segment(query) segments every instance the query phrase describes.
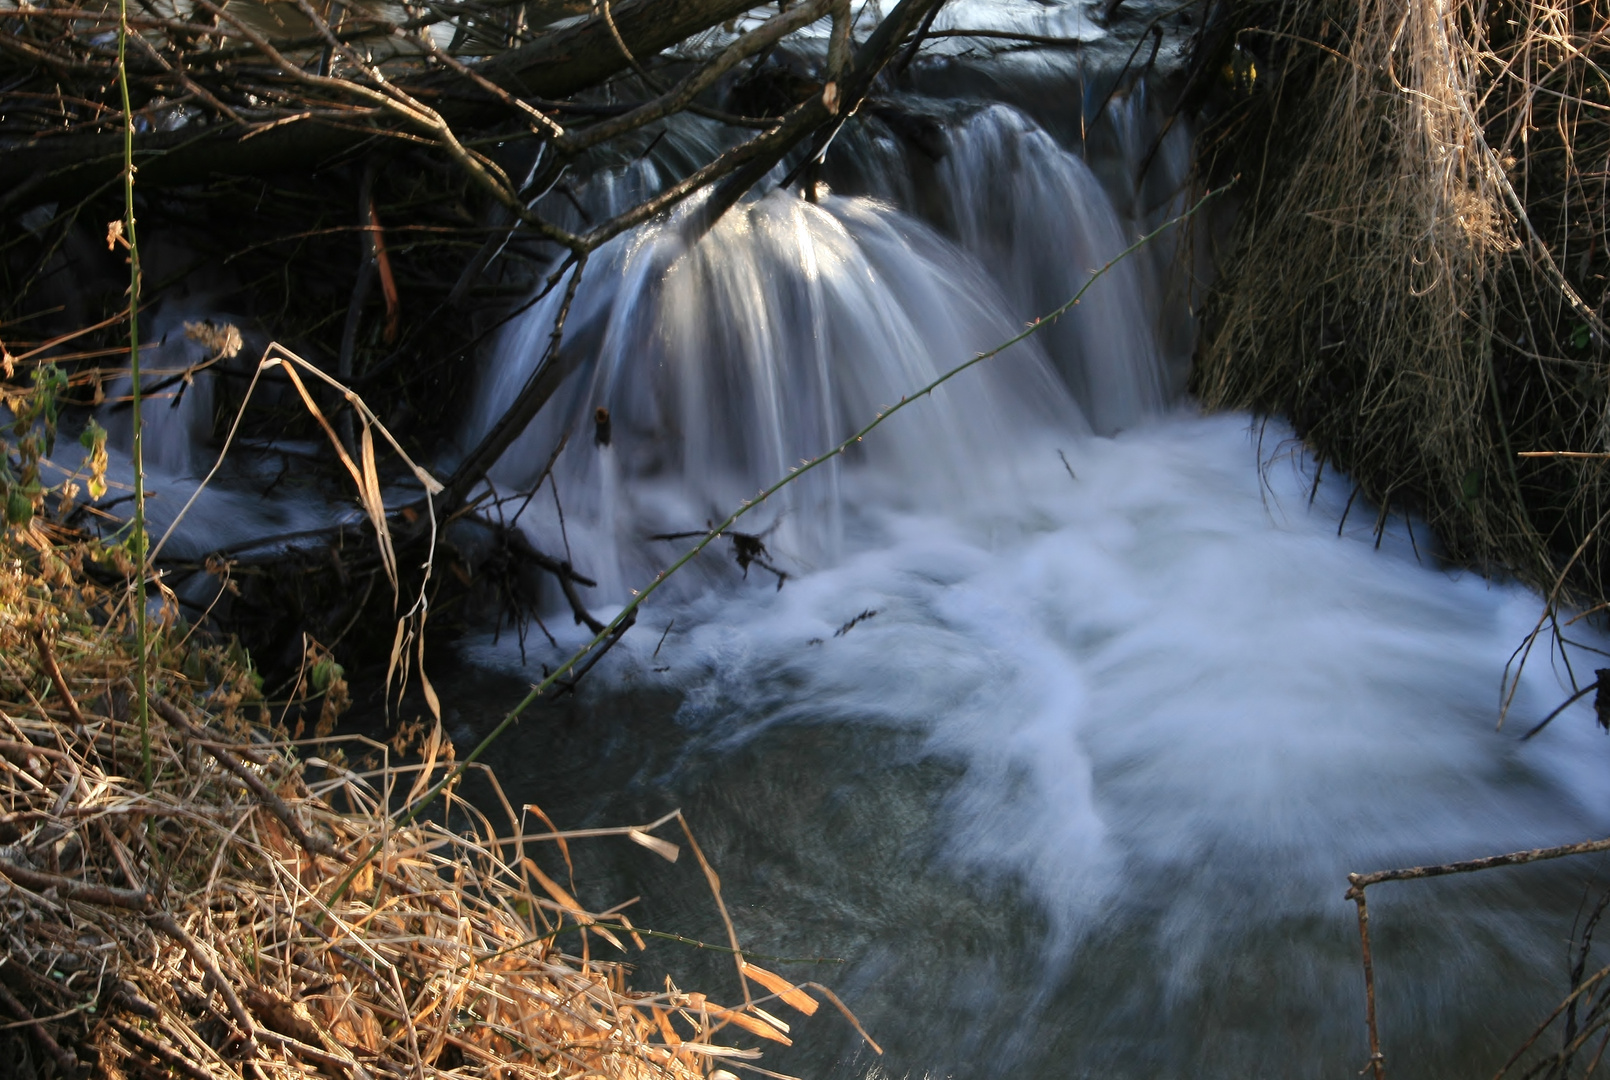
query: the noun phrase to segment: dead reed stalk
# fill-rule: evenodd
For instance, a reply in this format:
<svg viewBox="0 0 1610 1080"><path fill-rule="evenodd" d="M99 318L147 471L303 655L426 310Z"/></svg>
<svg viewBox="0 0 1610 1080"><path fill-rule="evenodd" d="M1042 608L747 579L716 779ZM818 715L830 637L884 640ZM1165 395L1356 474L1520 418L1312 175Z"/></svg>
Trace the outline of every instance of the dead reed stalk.
<svg viewBox="0 0 1610 1080"><path fill-rule="evenodd" d="M1602 531L1610 519L1610 483L1598 454L1610 448L1610 377L1603 310L1610 278L1610 124L1610 90L1602 71L1610 52L1610 3L1557 0L1337 0L1308 4L1234 0L1236 70L1251 71L1207 129L1205 168L1244 172L1247 204L1208 307L1194 387L1209 407L1255 409L1287 415L1320 461L1347 470L1383 515L1408 508L1427 516L1455 560L1516 573L1558 602L1598 605L1610 596L1610 551ZM1586 456L1525 456L1544 451L1577 451Z"/></svg>
<svg viewBox="0 0 1610 1080"><path fill-rule="evenodd" d="M152 635L151 784L141 782L141 728L133 714L127 613L101 623L115 607L64 566L52 582L33 572L39 550L19 549L12 530L0 570L0 1003L15 1019L0 1031L0 1060L18 1076L79 1076L87 1065L106 1077L399 1077L691 1078L750 1064L760 1052L732 1040L789 1042L781 1006L814 1012L812 993L749 963L740 967L741 1002L729 1008L671 985L652 993L629 989L625 964L595 954L631 948L635 931L626 916L588 913L537 861L537 847L566 834L525 835L520 813L500 832L484 814L447 792L443 813L401 825L392 814L456 764L439 732L412 766L349 767L338 751L305 758L262 726L253 675L221 645L175 645L175 633ZM650 832L675 816L623 833L663 857L676 858L679 846ZM336 890L358 853L377 852L337 900ZM65 562L94 552L50 546ZM35 544L49 546L36 521L28 527Z"/></svg>

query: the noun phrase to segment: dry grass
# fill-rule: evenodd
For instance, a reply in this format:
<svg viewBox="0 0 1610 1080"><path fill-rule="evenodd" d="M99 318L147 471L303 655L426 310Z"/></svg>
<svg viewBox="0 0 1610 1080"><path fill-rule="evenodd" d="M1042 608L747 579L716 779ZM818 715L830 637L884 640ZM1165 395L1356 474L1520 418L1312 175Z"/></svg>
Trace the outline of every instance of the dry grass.
<svg viewBox="0 0 1610 1080"><path fill-rule="evenodd" d="M816 1010L817 998L735 955L743 999L729 1009L672 986L651 994L629 990L621 957L636 937L625 915L588 914L556 879L569 858L563 833L522 834L529 815L503 804L509 822L500 832L483 813L448 794L446 812L403 826L397 813L452 765L450 744L429 738L414 765L353 771L329 748L321 761L268 734L251 671L225 648L183 642L174 626L157 650L150 735L155 781L142 784L141 734L129 708L132 665L114 595L86 583L96 552L56 542L38 521L7 533L0 581L0 1013L0 1071L10 1076L253 1078L601 1077L691 1080L719 1068L750 1067L759 1052L734 1042L789 1041L779 1012ZM619 830L661 857L674 858L682 847L647 831L681 820L673 815L653 825ZM542 846L552 877L534 860ZM719 881L704 867L719 905Z"/></svg>
<svg viewBox="0 0 1610 1080"><path fill-rule="evenodd" d="M1600 0L1327 0L1311 3L1235 0L1240 68L1251 58L1259 72L1209 128L1205 168L1243 173L1240 231L1209 303L1194 387L1208 405L1284 413L1320 460L1347 470L1381 513L1410 508L1428 517L1455 560L1516 573L1557 600L1592 605L1610 598L1610 489L1601 455L1610 450L1610 374L1602 312L1610 266L1610 4Z"/></svg>

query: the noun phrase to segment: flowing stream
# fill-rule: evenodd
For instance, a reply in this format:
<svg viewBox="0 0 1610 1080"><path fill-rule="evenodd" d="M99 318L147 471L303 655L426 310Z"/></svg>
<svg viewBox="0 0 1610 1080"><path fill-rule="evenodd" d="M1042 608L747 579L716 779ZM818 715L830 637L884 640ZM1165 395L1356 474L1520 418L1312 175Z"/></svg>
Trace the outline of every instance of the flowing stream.
<svg viewBox="0 0 1610 1080"><path fill-rule="evenodd" d="M1351 1077L1366 1063L1362 982L1346 872L1470 857L1603 835L1610 826L1610 746L1583 702L1531 743L1517 735L1595 666L1596 630L1573 627L1573 646L1540 646L1525 669L1509 725L1496 729L1504 665L1539 615L1536 594L1440 567L1427 532L1355 503L1346 477L1315 479L1300 446L1277 420L1200 415L1181 394L1191 346L1192 247L1178 229L1111 270L1067 317L925 398L746 517L748 565L722 541L650 601L636 627L571 696L533 710L491 755L514 801L539 803L563 828L639 823L681 806L719 871L741 940L756 953L827 960L764 965L833 985L887 1052L874 1056L830 1008L795 1026L795 1047L769 1049L761 1065L806 1077ZM589 262L566 332L576 372L492 475L502 493L530 487L563 441L550 481L519 518L534 543L599 581L588 602L606 616L668 563L711 521L941 373L1062 303L1124 246L1185 208L1191 138L1136 87L1111 95L1071 65L1034 56L917 72L917 90L840 137L815 202L777 191L740 206L695 241L678 218L623 236ZM1607 881L1600 858L1383 887L1372 893L1383 1032L1394 1076L1489 1076L1565 991L1573 933ZM434 666L454 740L466 748L550 665L585 638L555 594L543 614L558 643L488 634L439 651ZM610 839L573 845L583 902L601 909L638 896L637 924L718 942L724 930L698 868ZM462 441L469 446L529 375L548 341L557 294L511 325L482 381ZM601 213L683 169L709 131L689 123L648 154L587 178L576 198ZM727 959L656 939L635 976L735 996ZM201 392L155 419L159 481L197 471L182 455ZM226 491L197 508L191 543L202 551L245 519ZM287 499L272 529L311 528L333 513Z"/></svg>
<svg viewBox="0 0 1610 1080"><path fill-rule="evenodd" d="M1191 339L1182 232L1108 272L1073 313L1008 353L961 376L750 514L741 526L766 546L746 568L720 543L661 594L577 697L534 711L494 754L514 798L539 803L565 828L646 821L680 805L720 870L741 938L758 952L843 960L780 969L833 984L888 1051L879 1059L824 1010L765 1063L804 1076L1345 1076L1366 1063L1362 982L1346 873L1596 837L1610 826L1610 747L1582 705L1529 744L1496 727L1502 671L1540 610L1535 594L1440 567L1425 530L1354 505L1344 476L1315 481L1300 447L1278 421L1200 416L1179 392ZM778 191L741 206L694 243L675 220L622 238L588 266L567 329L579 370L493 474L500 491L530 487L566 436L551 473L564 524L545 490L520 520L541 549L567 552L615 606L692 542L653 537L698 530L893 402L1070 297L1094 269L1183 207L1190 140L1180 129L1162 140L1144 185L1133 180L1160 127L1141 87L1115 96L1081 144L1051 133L1056 109L914 97L904 107L929 128L926 152L873 121L858 135L815 203ZM1377 888L1375 914L1383 1028L1395 1075L1453 1076L1495 1068L1564 991L1574 924L1605 876L1593 861ZM719 942L722 927L696 869L606 840L577 851L586 899L603 907L641 894L637 922ZM583 638L556 601L545 621L561 642L466 641L444 696L461 746L476 738L537 671ZM534 306L503 340L465 439L473 438L526 379L546 344L558 298ZM727 986L724 960L657 941L638 976ZM1526 669L1514 708L1524 724L1570 690L1561 653L1541 649ZM595 200L658 182L652 157L594 179ZM1565 647L1579 678L1595 664L1585 648Z"/></svg>

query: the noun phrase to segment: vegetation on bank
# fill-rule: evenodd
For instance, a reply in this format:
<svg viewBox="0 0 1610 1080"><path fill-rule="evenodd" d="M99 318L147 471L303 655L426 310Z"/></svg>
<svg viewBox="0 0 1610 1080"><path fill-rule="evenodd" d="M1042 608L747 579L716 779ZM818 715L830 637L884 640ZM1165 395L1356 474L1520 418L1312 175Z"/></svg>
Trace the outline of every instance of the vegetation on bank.
<svg viewBox="0 0 1610 1080"><path fill-rule="evenodd" d="M71 453L54 445L59 375L42 367L28 392L7 394L12 420L0 441L6 519L0 525L0 1015L0 1069L15 1077L420 1077L424 1076L694 1078L750 1063L760 1052L731 1038L789 1043L783 1012L815 1013L825 988L813 993L745 960L731 936L740 999L729 1007L670 984L655 993L630 990L621 954L644 941L625 913L587 913L564 884L568 840L533 805L516 810L498 795L506 820L499 825L441 781L459 767L438 725L415 747L323 738L347 696L341 667L315 645L276 713L244 651L196 631L158 578L146 634L133 632L138 533L103 542L52 520L79 490L104 486L104 432L86 432L82 466L64 483L41 483L40 462ZM687 844L720 904L719 881L677 813L654 823L586 834L616 833L673 862ZM288 715L318 713L319 740L294 744L282 727ZM684 834L678 843L653 833L675 823ZM439 813L419 813L439 794Z"/></svg>
<svg viewBox="0 0 1610 1080"><path fill-rule="evenodd" d="M1610 298L1610 79L1610 5L1598 0L1324 0L1310 3L1227 0L1230 37L1221 62L1242 73L1242 91L1221 104L1203 129L1204 170L1243 174L1234 238L1220 253L1222 272L1207 301L1193 387L1208 407L1253 409L1288 416L1319 462L1348 472L1379 516L1408 510L1425 516L1454 561L1520 576L1558 604L1601 610L1610 596L1610 333L1604 313Z"/></svg>
<svg viewBox="0 0 1610 1080"><path fill-rule="evenodd" d="M388 765L390 748L359 741L349 762L335 743L305 757L272 728L255 676L236 651L205 643L176 623L154 634L150 726L143 732L134 715L126 594L89 585L73 567L99 553L38 528L7 530L0 579L0 928L6 960L0 964L0 1067L11 1077L241 1077L592 1076L689 1078L759 1055L731 1043L735 1032L786 1043L784 1011L815 1012L816 997L739 958L744 996L730 1008L672 986L648 994L629 989L621 954L635 936L626 915L590 915L574 900L540 811L511 809L501 826L449 795L455 829L434 820L400 823L393 809L418 799L452 762L450 745L432 737L407 766ZM681 845L650 834L652 826L618 831L664 857L677 858Z"/></svg>

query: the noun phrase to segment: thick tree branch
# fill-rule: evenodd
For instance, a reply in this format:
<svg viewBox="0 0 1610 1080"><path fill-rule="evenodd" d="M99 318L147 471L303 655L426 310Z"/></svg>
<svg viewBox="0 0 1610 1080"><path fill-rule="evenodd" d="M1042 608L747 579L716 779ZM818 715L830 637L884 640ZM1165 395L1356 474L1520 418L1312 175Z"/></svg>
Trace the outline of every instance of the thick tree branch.
<svg viewBox="0 0 1610 1080"><path fill-rule="evenodd" d="M318 168L376 138L399 134L395 125L362 114L352 122L336 125L319 116L288 120L263 129L221 123L213 128L144 133L135 138L134 155L142 189L204 182L219 175L261 175ZM563 98L603 82L629 66L604 19L598 16L544 35L475 66L477 75L516 97ZM0 210L46 187L55 199L76 198L117 177L121 169L122 134L95 134L0 141ZM751 0L624 0L612 5L613 23L636 57L647 57L740 15L753 6ZM443 99L438 119L450 129L497 120L507 109L500 99L462 100ZM64 74L105 74L93 63L56 57L7 34L0 34L0 47L13 47L26 62L52 68L65 66ZM289 78L319 77L296 66L272 41L236 26L234 30ZM416 101L450 88L463 77L456 71L424 73L397 86Z"/></svg>

